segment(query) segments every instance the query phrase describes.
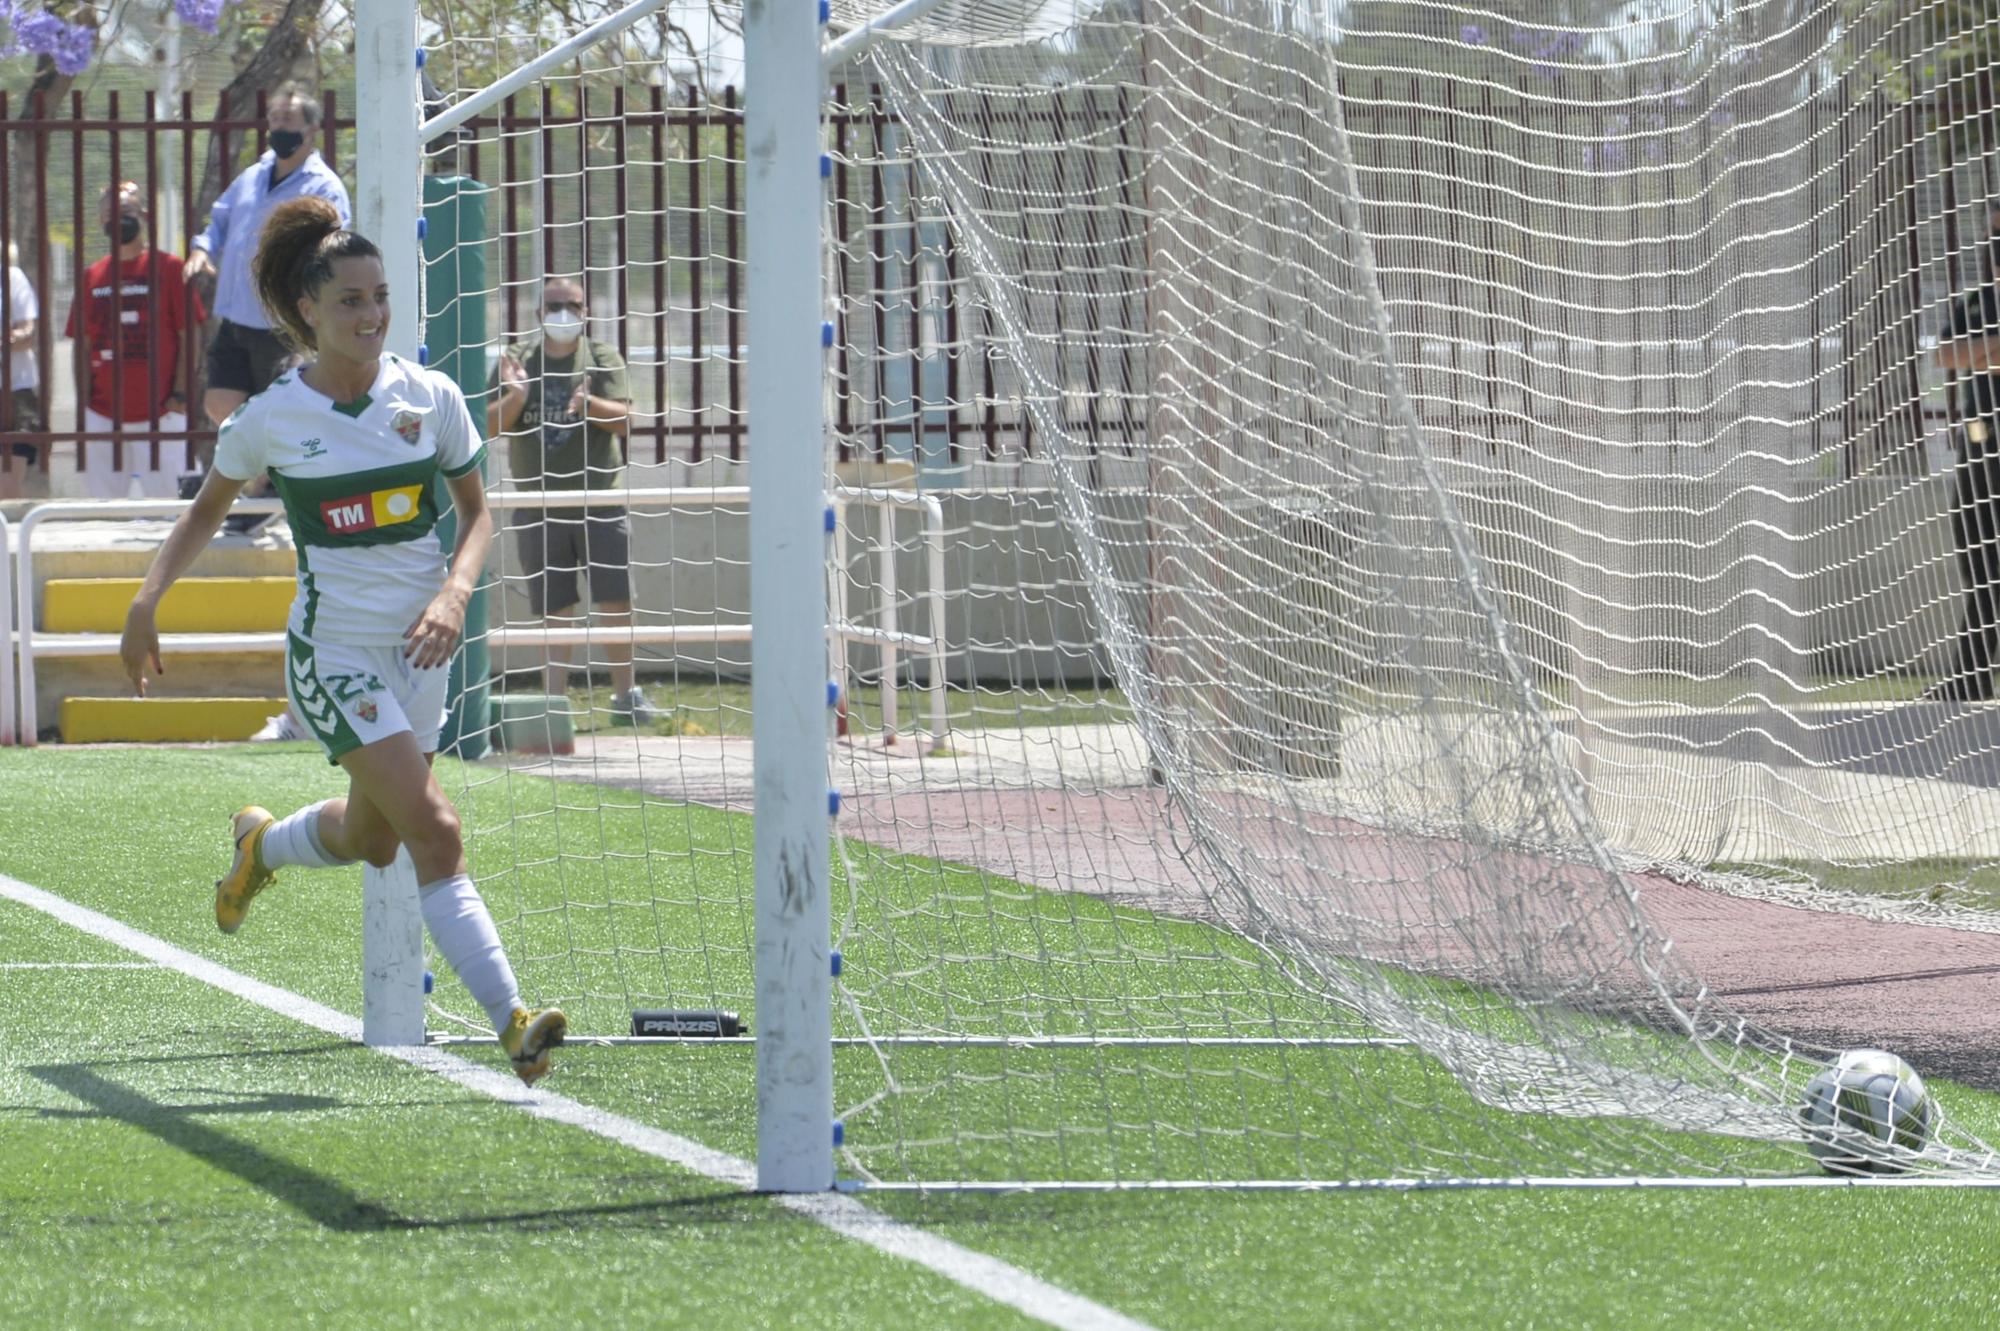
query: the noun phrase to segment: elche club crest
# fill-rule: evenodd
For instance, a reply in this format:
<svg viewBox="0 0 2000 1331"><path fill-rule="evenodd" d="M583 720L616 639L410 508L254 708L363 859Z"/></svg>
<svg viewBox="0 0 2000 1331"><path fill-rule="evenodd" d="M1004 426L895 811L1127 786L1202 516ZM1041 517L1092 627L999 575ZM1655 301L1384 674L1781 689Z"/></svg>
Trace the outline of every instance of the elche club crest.
<svg viewBox="0 0 2000 1331"><path fill-rule="evenodd" d="M423 419L420 413L409 410L399 410L394 415L391 422L391 429L408 444L415 447L420 441Z"/></svg>
<svg viewBox="0 0 2000 1331"><path fill-rule="evenodd" d="M364 695L352 705L353 712L362 722L373 724L378 718L378 707L372 698Z"/></svg>

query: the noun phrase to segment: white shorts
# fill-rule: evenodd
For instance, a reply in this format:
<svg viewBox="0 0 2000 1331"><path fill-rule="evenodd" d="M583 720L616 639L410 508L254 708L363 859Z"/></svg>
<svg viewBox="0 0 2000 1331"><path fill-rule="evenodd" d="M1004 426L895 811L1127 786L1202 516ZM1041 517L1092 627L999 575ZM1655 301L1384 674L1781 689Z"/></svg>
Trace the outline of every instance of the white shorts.
<svg viewBox="0 0 2000 1331"><path fill-rule="evenodd" d="M98 499L125 499L128 495L132 473L139 474L144 498L177 498L178 477L185 472L186 441L160 441L160 467L152 467L153 448L150 439L141 434L123 441L124 468L114 466L114 441L90 439L79 444L80 479L87 497ZM114 433L122 427L87 407L84 418L85 433ZM163 432L183 432L188 428L184 413L162 413L158 429ZM127 423L122 428L129 431L151 431L150 421Z"/></svg>
<svg viewBox="0 0 2000 1331"><path fill-rule="evenodd" d="M288 636L286 687L293 708L335 764L348 752L405 731L412 733L424 753L434 752L447 714L448 664L424 669L414 668L403 655L403 646L368 646L316 643L291 632Z"/></svg>

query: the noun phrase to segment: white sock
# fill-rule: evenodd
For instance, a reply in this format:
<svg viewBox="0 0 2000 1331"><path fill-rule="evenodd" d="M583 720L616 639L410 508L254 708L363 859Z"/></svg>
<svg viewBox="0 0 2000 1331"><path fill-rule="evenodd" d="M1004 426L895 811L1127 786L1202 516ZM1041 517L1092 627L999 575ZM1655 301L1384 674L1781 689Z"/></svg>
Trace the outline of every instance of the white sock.
<svg viewBox="0 0 2000 1331"><path fill-rule="evenodd" d="M468 875L459 874L419 887L421 914L440 953L474 998L487 1011L497 1032L505 1029L514 1008L521 1005L517 984L491 916Z"/></svg>
<svg viewBox="0 0 2000 1331"><path fill-rule="evenodd" d="M273 869L289 866L316 868L344 866L357 861L332 858L319 836L319 818L330 801L322 801L276 821L265 834L259 853L266 868Z"/></svg>

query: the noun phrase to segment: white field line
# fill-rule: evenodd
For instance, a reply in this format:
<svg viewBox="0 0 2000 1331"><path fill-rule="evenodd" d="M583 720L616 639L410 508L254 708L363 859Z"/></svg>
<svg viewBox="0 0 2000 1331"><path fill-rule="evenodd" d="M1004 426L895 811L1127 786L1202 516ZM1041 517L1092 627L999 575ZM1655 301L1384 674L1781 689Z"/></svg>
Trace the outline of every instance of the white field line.
<svg viewBox="0 0 2000 1331"><path fill-rule="evenodd" d="M955 1283L1049 1325L1083 1331L1148 1331L1146 1324L1046 1282L1021 1269L886 1216L844 1194L773 1194L773 1202L879 1252L915 1263ZM576 1127L730 1186L754 1190L756 1172L752 1163L691 1140L546 1091L523 1087L514 1076L493 1071L433 1047L384 1047L375 1051L545 1119ZM361 1041L361 1021L290 991L241 974L110 917L0 873L0 897L40 911L80 931L115 944L146 959L345 1041Z"/></svg>

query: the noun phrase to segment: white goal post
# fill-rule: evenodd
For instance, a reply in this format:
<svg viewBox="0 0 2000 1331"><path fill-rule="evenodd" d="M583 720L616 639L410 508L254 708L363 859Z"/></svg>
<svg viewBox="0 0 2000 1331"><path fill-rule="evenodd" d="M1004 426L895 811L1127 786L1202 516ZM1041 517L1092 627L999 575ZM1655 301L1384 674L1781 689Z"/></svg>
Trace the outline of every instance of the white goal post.
<svg viewBox="0 0 2000 1331"><path fill-rule="evenodd" d="M634 539L654 614L748 618L748 655L699 655L671 633L651 663L676 715L649 732L594 727L572 757L463 764L474 870L529 990L572 1011L580 1036L672 1039L695 1114L756 1112L761 1186L992 1187L1296 1187L1794 1178L1826 1153L1801 1107L1836 1048L1879 1044L1975 1082L2000 1063L1964 977L1987 974L2000 933L2000 727L1977 663L1980 543L1964 539L1971 382L1954 365L1993 261L1970 236L1982 197L2000 197L1993 47L1940 9L1911 22L1886 0L1805 14L1703 3L1659 20L1536 5L1503 31L1474 7L1111 0L1048 7L966 0L732 6L697 34L694 8L599 0L579 31L426 32L448 109L405 118L397 99L418 77L406 18L367 4L363 227L379 225L398 291L427 273L398 196L368 175L462 129L489 166L508 271L477 294L508 320L481 355L536 333L520 295L574 272L590 319L650 376L648 485L749 486L744 530L664 511ZM1947 1113L1883 1137L1881 1166L1947 1181L1995 1178L1994 1153ZM511 572L501 640L604 643L599 629L540 628L537 572ZM881 686L863 735L835 736L851 649ZM387 973L423 1037L407 929L386 929ZM1979 93L1911 92L1911 71L1955 59ZM1925 1001L1892 1002L1865 984L1898 955ZM916 687L932 744L892 744ZM703 451L720 410L729 454Z"/></svg>
<svg viewBox="0 0 2000 1331"><path fill-rule="evenodd" d="M815 7L754 5L745 24L748 136L755 145L748 177L748 211L758 219L748 271L749 322L758 330L752 379L764 396L750 428L753 662L756 932L759 1188L776 1191L823 1191L835 1182L828 832L831 792L824 765L798 761L798 755L824 751L830 719L826 566L835 520L823 450L820 252L820 19ZM396 0L361 0L357 8L358 226L382 246L391 290L420 292L418 165L425 145L574 54L611 37L660 8L664 0L639 0L427 124L421 120L416 6ZM414 876L401 860L389 871L368 871L365 898L365 1040L371 1044L420 1044L425 1037L422 932ZM420 360L418 320L405 317L394 324L390 350Z"/></svg>

